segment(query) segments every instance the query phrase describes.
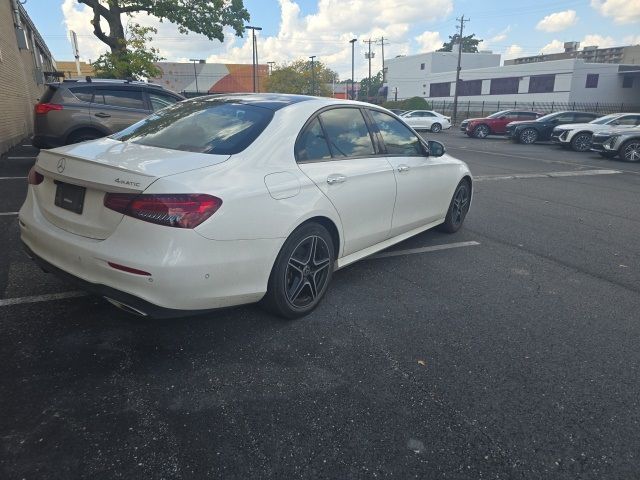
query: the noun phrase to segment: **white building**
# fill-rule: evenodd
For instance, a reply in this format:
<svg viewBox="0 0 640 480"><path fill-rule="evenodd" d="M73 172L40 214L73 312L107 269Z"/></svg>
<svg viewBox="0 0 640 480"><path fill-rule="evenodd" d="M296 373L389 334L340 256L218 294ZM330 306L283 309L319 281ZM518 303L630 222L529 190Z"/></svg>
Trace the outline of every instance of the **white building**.
<svg viewBox="0 0 640 480"><path fill-rule="evenodd" d="M500 66L492 66L488 68L462 68L460 78L459 100L463 102L514 102L601 103L640 105L640 68L636 65L624 65L600 63L586 63L581 59L567 59L540 63ZM396 87L399 91L398 98L407 98L417 96L436 101L452 100L455 92L455 67L448 71L426 71L419 75L412 74L419 66L416 61L413 65L404 64L399 69L396 63L389 61L388 82L388 99L393 100Z"/></svg>
<svg viewBox="0 0 640 480"><path fill-rule="evenodd" d="M397 98L407 98L417 96L424 97L428 96L427 79L433 73L456 72L458 52L431 52L414 55L397 57L392 59L387 59L385 63L389 99L393 99L397 92ZM500 55L487 52L480 53L462 53L461 69L473 69L489 67L498 67L500 63Z"/></svg>

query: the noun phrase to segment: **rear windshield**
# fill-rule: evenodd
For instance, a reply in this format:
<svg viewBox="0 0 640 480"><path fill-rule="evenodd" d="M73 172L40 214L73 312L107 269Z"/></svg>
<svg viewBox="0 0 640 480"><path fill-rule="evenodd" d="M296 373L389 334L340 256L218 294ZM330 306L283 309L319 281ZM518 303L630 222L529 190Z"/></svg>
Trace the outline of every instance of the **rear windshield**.
<svg viewBox="0 0 640 480"><path fill-rule="evenodd" d="M46 103L50 102L57 89L58 88L51 85L49 85L46 91L45 91L40 99L41 104L42 103Z"/></svg>
<svg viewBox="0 0 640 480"><path fill-rule="evenodd" d="M265 108L239 103L220 101L209 98L203 98L175 104L161 110L122 131L111 136L113 139L151 146L176 150L204 153L233 155L247 148L262 132L273 118L273 111Z"/></svg>

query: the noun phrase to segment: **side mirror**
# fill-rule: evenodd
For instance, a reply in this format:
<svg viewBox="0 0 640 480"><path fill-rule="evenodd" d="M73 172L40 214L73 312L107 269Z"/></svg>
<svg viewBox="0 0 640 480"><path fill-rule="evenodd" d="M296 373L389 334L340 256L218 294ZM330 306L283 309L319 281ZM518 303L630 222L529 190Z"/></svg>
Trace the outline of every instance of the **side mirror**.
<svg viewBox="0 0 640 480"><path fill-rule="evenodd" d="M446 151L445 146L441 143L437 141L429 140L427 143L428 148L429 152L429 156L436 157L440 157L444 155Z"/></svg>

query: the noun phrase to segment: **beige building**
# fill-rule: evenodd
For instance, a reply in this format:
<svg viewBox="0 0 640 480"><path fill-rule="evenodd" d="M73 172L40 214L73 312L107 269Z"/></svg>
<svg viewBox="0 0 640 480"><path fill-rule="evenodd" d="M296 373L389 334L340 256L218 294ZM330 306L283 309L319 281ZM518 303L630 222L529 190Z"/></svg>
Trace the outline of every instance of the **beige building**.
<svg viewBox="0 0 640 480"><path fill-rule="evenodd" d="M33 109L44 90L44 82L55 79L52 75L57 68L50 52L22 5L16 0L0 0L0 87L0 142L0 153L4 153L8 149L33 133Z"/></svg>
<svg viewBox="0 0 640 480"><path fill-rule="evenodd" d="M87 76L95 77L95 71L91 64L83 61L79 61L80 67L80 76L78 76L76 64L75 60L71 61L61 60L56 62L57 70L63 74L65 79L78 78L78 77L83 78Z"/></svg>
<svg viewBox="0 0 640 480"><path fill-rule="evenodd" d="M584 60L587 63L608 63L632 65L640 64L640 45L625 46L606 48L599 48L596 46L586 46L580 51L580 42L564 42L564 52L538 55L505 60L504 65L518 65L575 58Z"/></svg>

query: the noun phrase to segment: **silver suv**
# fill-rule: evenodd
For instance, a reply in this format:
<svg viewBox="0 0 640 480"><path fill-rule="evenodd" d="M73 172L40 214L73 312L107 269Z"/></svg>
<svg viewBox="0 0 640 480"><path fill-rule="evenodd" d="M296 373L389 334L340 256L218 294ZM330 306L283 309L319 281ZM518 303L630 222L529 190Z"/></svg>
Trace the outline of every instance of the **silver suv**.
<svg viewBox="0 0 640 480"><path fill-rule="evenodd" d="M141 82L110 80L92 80L88 77L86 81L68 81L47 84L47 89L34 110L34 132L33 145L40 148L51 148L102 137L119 131L144 118L153 112L184 99L185 98L158 85Z"/></svg>

